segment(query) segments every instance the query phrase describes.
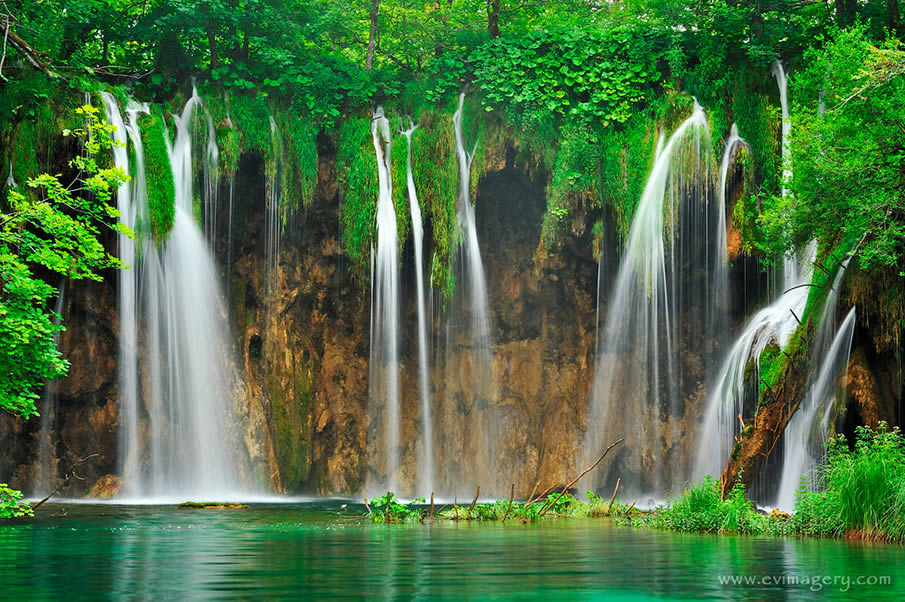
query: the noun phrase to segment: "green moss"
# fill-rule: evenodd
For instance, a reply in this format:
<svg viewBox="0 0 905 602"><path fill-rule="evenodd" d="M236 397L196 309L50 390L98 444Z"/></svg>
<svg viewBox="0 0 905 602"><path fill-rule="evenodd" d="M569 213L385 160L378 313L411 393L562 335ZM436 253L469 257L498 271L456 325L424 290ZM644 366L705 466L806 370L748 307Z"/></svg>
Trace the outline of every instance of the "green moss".
<svg viewBox="0 0 905 602"><path fill-rule="evenodd" d="M164 131L160 116L156 114L147 114L140 117L139 122L145 157L145 168L147 183L148 210L150 221L150 231L155 241L160 242L166 239L172 227L175 213L175 190L172 170L164 138Z"/></svg>
<svg viewBox="0 0 905 602"><path fill-rule="evenodd" d="M735 77L732 107L732 114L740 135L750 146L754 164L754 172L756 180L767 192L778 192L781 169L781 150L780 143L781 113L780 108L771 102L769 95L762 91L769 84L773 90L776 85L769 75L758 74L748 71L739 71Z"/></svg>
<svg viewBox="0 0 905 602"><path fill-rule="evenodd" d="M442 110L426 109L418 115L418 128L413 135L413 174L425 225L430 221L433 240L431 249L434 256L431 277L432 284L446 299L450 299L454 286L454 278L451 268L451 262L456 236L456 206L459 182L458 164L455 154L455 142L452 120L452 112Z"/></svg>
<svg viewBox="0 0 905 602"><path fill-rule="evenodd" d="M349 260L353 276L361 282L366 282L369 272L371 243L374 239L376 205L378 193L378 181L369 118L350 116L340 124L337 134L337 179L342 194L341 217L345 255Z"/></svg>
<svg viewBox="0 0 905 602"><path fill-rule="evenodd" d="M229 114L235 127L241 136L240 148L267 158L271 150L271 141L270 112L263 96L256 94L239 94L231 97L230 101Z"/></svg>
<svg viewBox="0 0 905 602"><path fill-rule="evenodd" d="M288 491L296 491L309 476L309 458L311 438L310 418L309 414L313 388L307 366L300 363L297 367L293 376L292 396L285 395L278 379L274 377L269 378L268 387L271 397L271 404L275 434L275 444L277 459L284 485Z"/></svg>
<svg viewBox="0 0 905 602"><path fill-rule="evenodd" d="M281 195L280 204L284 218L295 213L299 207L309 207L313 200L317 182L318 157L316 141L317 130L310 117L293 113L281 112L274 118L283 137L281 177Z"/></svg>
<svg viewBox="0 0 905 602"><path fill-rule="evenodd" d="M646 112L638 112L621 127L611 126L605 129L600 138L600 158L599 195L601 208L610 207L615 218L616 233L619 240L623 240L627 237L635 209L643 191L644 185L653 162L656 149L658 132L657 123L657 109ZM672 121L672 116L661 116L661 120Z"/></svg>

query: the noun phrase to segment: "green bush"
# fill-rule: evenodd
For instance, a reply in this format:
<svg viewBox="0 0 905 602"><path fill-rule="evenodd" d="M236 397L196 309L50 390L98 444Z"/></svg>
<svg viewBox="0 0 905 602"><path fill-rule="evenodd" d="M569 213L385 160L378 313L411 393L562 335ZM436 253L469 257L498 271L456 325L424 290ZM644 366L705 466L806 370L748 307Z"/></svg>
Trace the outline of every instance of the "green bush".
<svg viewBox="0 0 905 602"><path fill-rule="evenodd" d="M28 502L24 500L22 492L10 488L4 483L0 483L0 519L17 518L27 516L33 516L33 511Z"/></svg>
<svg viewBox="0 0 905 602"><path fill-rule="evenodd" d="M858 426L854 449L850 450L844 437L840 435L828 442L827 461L820 472L822 490L810 493L804 485L798 492L793 523L800 534L840 536L853 531L864 537L905 541L905 442L898 427L891 429L882 421L876 430Z"/></svg>
<svg viewBox="0 0 905 602"><path fill-rule="evenodd" d="M741 483L736 484L725 499L721 499L719 482L708 474L702 483L685 491L682 496L632 522L636 526L646 526L663 529L691 532L755 534L784 534L790 532L790 522L781 516L765 515L759 513L745 495L745 486Z"/></svg>
<svg viewBox="0 0 905 602"><path fill-rule="evenodd" d="M369 515L374 522L384 522L388 523L413 521L419 519L422 513L417 507L417 504L424 504L425 498L418 498L407 504L400 502L392 492L389 492L382 496L372 499L369 506ZM364 503L368 504L367 498Z"/></svg>

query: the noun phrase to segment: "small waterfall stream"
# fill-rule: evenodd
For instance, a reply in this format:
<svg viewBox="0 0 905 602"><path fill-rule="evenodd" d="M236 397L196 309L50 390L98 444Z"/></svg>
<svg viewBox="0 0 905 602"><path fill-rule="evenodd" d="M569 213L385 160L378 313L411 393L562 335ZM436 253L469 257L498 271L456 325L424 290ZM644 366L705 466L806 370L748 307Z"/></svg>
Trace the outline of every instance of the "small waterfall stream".
<svg viewBox="0 0 905 602"><path fill-rule="evenodd" d="M594 380L582 464L589 465L608 444L624 436L627 443L590 479L590 488L612 487L617 477L632 492L662 494L686 477L687 468L680 457L672 456L666 442L677 440L685 401L707 379L706 358L696 375L683 365L682 351L695 349L709 359L718 348L715 316L725 311L724 295L725 269L725 241L713 233L719 223L717 204L709 201L712 183L706 114L696 102L692 115L681 124L658 153L634 216L616 280L611 292L605 322L599 334Z"/></svg>
<svg viewBox="0 0 905 602"><path fill-rule="evenodd" d="M54 491L58 465L54 441L55 437L57 413L59 400L56 381L50 380L45 383L42 397L41 416L38 444L38 458L35 477L32 486L32 496L44 496ZM65 302L66 278L60 280L54 311L56 315L53 322L57 325L62 318ZM55 333L53 338L54 346L58 346L59 340L59 333Z"/></svg>
<svg viewBox="0 0 905 602"><path fill-rule="evenodd" d="M457 469L447 477L446 487L474 490L479 485L485 493L503 495L505 486L496 482L500 477L496 470L496 447L499 431L494 412L496 389L494 378L490 310L484 269L478 238L474 208L471 198L471 170L474 153L467 152L463 124L465 94L461 93L453 120L456 154L459 171L459 183L456 209L458 236L454 270L456 277L456 287L453 312L466 317L467 326L454 327L457 317L452 315L446 325L447 361L451 351L449 345L456 341L468 349L457 374L448 371L447 379L458 379L470 406L467 416L456 415L452 409L461 399L447 399L447 420L466 420L461 427L465 439L451 442L443 454L455 456ZM458 331L463 328L465 337Z"/></svg>
<svg viewBox="0 0 905 602"><path fill-rule="evenodd" d="M419 392L421 403L421 420L422 442L418 476L419 480L419 491L425 494L434 489L434 459L432 413L430 394L430 381L429 346L425 300L425 288L423 270L423 227L421 210L418 200L412 168L412 136L417 126L410 122L410 127L403 132L407 140L407 188L411 212L415 262L418 312L417 317L418 325Z"/></svg>
<svg viewBox="0 0 905 602"><path fill-rule="evenodd" d="M399 270L397 224L392 192L391 165L391 137L389 125L382 107L377 107L374 112L371 130L376 159L379 187L376 219L377 241L376 254L372 253L372 338L370 364L372 373L370 388L371 420L377 423L374 435L375 455L380 458L377 478L381 490L396 490L399 484L400 410L399 359Z"/></svg>

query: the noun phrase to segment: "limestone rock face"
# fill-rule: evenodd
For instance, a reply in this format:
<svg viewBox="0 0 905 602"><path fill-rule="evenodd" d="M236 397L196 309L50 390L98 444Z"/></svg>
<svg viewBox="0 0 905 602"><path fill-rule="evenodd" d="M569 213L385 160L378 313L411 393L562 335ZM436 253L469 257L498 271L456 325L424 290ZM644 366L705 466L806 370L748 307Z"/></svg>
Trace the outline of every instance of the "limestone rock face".
<svg viewBox="0 0 905 602"><path fill-rule="evenodd" d="M98 479L88 494L89 497L100 499L113 499L118 495L121 485L121 480L119 476L111 474L107 474Z"/></svg>

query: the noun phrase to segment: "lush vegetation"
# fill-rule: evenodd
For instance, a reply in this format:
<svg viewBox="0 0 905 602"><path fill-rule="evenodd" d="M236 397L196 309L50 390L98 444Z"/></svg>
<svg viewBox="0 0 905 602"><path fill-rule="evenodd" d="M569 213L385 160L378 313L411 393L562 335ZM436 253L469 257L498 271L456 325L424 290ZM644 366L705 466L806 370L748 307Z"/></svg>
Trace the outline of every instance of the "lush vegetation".
<svg viewBox="0 0 905 602"><path fill-rule="evenodd" d="M627 517L641 514L635 508L615 500L607 500L591 492L587 493L587 501L568 493L553 492L523 501L499 500L487 503L473 503L467 506L456 503L435 508L425 505L425 498L419 498L407 503L399 501L392 492L369 501L365 500L370 518L374 521L387 523L422 521L429 518L444 520L507 521L533 522L546 518L596 518L612 516Z"/></svg>
<svg viewBox="0 0 905 602"><path fill-rule="evenodd" d="M860 537L905 541L905 441L898 427L892 428L881 422L876 430L858 426L853 450L842 435L829 440L826 462L820 471L820 489L813 493L803 487L797 498L793 524L798 532L813 535L838 536L846 535Z"/></svg>
<svg viewBox="0 0 905 602"><path fill-rule="evenodd" d="M757 534L771 534L776 535L790 533L789 516L777 511L769 515L759 513L745 495L745 486L738 482L724 500L721 496L719 482L708 475L702 483L687 490L680 497L666 505L644 514L638 520L632 521L632 525L691 532Z"/></svg>
<svg viewBox="0 0 905 602"><path fill-rule="evenodd" d="M10 489L6 483L0 483L0 519L18 518L29 516L33 516L33 511L29 503L24 499L22 494L19 490Z"/></svg>
<svg viewBox="0 0 905 602"><path fill-rule="evenodd" d="M632 521L633 525L681 531L723 533L826 536L905 541L905 440L897 426L891 429L882 421L876 430L858 426L855 443L851 447L842 435L830 440L825 461L819 469L817 491L811 491L803 480L796 498L795 512L791 515L776 510L769 515L759 512L747 498L742 483L736 484L726 498L721 498L719 482L708 475L701 484L690 488L675 500Z"/></svg>
<svg viewBox="0 0 905 602"><path fill-rule="evenodd" d="M57 294L57 287L47 282L49 278L89 279L101 280L100 270L120 267L120 261L105 250L99 238L103 227L111 227L119 233L129 234L128 228L117 222L118 211L108 203L114 190L128 178L120 169L99 167L98 155L112 144L110 137L111 127L98 118L98 109L87 104L78 110L84 118L84 127L63 132L67 136L73 136L84 144L84 153L76 156L69 164L76 177L65 178L45 173L27 180L25 189L14 187L9 190L5 209L0 220L0 372L0 409L27 418L37 414L35 404L44 381L65 375L68 365L57 349L54 335L64 329L57 314L47 309L49 300Z"/></svg>

